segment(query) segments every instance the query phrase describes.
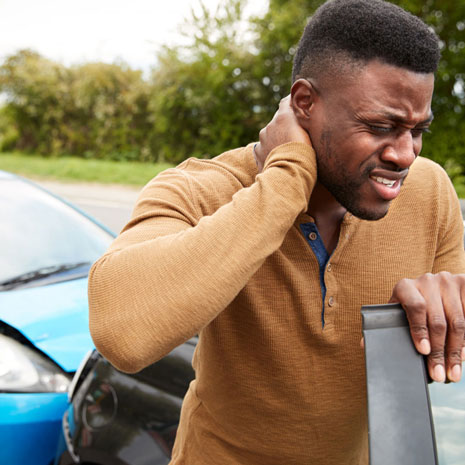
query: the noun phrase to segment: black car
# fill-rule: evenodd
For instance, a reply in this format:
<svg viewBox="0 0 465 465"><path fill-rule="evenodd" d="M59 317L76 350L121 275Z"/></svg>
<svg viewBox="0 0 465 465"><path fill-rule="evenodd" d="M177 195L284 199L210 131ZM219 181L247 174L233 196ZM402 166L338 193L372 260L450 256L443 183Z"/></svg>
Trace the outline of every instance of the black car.
<svg viewBox="0 0 465 465"><path fill-rule="evenodd" d="M69 392L71 404L63 419L63 437L58 451L56 463L60 465L82 464L117 465L141 464L161 465L169 462L178 423L182 400L194 375L191 363L194 350L197 342L195 338L178 347L158 362L135 374L125 374L115 369L100 355L94 351L86 358L81 368L76 374Z"/></svg>

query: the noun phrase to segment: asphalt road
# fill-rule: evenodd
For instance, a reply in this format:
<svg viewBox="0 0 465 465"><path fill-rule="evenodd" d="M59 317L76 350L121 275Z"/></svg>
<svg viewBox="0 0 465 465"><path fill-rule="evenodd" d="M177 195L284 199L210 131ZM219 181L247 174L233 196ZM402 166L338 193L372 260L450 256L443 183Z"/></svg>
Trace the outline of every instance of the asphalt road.
<svg viewBox="0 0 465 465"><path fill-rule="evenodd" d="M65 183L52 181L40 182L35 181L40 185L48 190L73 203L86 212L108 227L116 233L120 231L130 218L134 206L141 188L124 187L117 185L107 185L88 183Z"/></svg>
<svg viewBox="0 0 465 465"><path fill-rule="evenodd" d="M50 191L70 201L117 233L122 229L129 219L141 188L136 188L124 187L117 185L109 185L86 183L66 183L47 181L48 182L37 182ZM462 213L465 219L465 199L461 199Z"/></svg>

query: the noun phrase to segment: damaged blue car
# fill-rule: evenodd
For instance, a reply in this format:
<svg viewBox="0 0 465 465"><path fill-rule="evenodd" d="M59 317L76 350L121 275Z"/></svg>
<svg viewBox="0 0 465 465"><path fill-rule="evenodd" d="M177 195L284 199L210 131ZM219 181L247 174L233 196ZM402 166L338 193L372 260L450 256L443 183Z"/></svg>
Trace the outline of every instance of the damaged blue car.
<svg viewBox="0 0 465 465"><path fill-rule="evenodd" d="M91 264L104 253L114 236L111 232L76 208L32 183L15 175L0 171L0 432L0 463L12 465L48 465L53 462L60 432L63 413L68 406L67 391L73 375L86 353L94 347L88 329L87 277Z"/></svg>

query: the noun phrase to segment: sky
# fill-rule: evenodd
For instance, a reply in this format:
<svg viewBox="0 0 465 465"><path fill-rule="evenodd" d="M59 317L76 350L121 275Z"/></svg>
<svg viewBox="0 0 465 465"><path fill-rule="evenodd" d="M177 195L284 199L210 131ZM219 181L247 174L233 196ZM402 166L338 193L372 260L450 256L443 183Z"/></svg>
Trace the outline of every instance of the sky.
<svg viewBox="0 0 465 465"><path fill-rule="evenodd" d="M189 17L191 8L198 11L201 0L0 0L0 60L22 48L30 48L51 59L59 61L67 65L93 61L102 61L110 63L116 61L124 61L134 68L147 70L156 63L155 54L161 45L181 43L182 39L178 31L185 17ZM266 0L249 0L245 14L259 14L265 11L268 3ZM222 0L203 0L204 4L213 12Z"/></svg>

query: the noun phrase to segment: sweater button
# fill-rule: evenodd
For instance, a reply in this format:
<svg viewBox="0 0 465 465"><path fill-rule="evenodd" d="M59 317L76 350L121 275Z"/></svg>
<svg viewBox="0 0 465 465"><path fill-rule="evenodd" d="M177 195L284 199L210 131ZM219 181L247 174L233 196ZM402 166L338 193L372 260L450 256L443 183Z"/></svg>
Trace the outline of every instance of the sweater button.
<svg viewBox="0 0 465 465"><path fill-rule="evenodd" d="M329 307L332 307L333 306L335 302L334 303L334 299L331 295L331 297L329 297L328 302Z"/></svg>
<svg viewBox="0 0 465 465"><path fill-rule="evenodd" d="M327 268L326 268L329 273L332 269L332 267L331 263L328 263Z"/></svg>
<svg viewBox="0 0 465 465"><path fill-rule="evenodd" d="M315 232L311 232L308 237L309 237L309 239L313 241L317 239L317 234Z"/></svg>

